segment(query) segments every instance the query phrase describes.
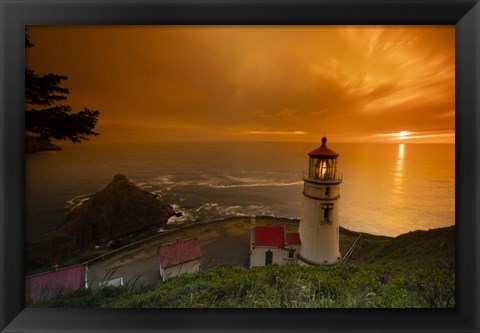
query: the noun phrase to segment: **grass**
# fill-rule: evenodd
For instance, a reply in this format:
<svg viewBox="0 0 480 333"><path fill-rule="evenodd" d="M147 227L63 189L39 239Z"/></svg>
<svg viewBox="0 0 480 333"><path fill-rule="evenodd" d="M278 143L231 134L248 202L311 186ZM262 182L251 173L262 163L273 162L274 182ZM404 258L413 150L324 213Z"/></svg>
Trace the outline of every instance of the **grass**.
<svg viewBox="0 0 480 333"><path fill-rule="evenodd" d="M292 308L446 308L455 307L454 290L455 272L443 268L410 270L402 269L393 273L389 267L369 267L354 265L327 267L310 267L294 265L281 266L273 265L248 269L238 266L229 267L225 266L168 280L153 287L130 288L126 286L122 287L106 287L96 291L84 290L39 303L34 306L49 307L97 307L120 308Z"/></svg>
<svg viewBox="0 0 480 333"><path fill-rule="evenodd" d="M425 231L416 231L393 238L369 235L363 236L348 264L342 265L317 267L293 265L259 267L248 269L238 266L222 266L197 273L184 275L149 287L128 286L113 288L103 288L97 291L83 290L51 300L33 304L33 306L50 307L97 307L120 308L158 308L162 307L185 308L445 308L455 308L455 227L449 227Z"/></svg>

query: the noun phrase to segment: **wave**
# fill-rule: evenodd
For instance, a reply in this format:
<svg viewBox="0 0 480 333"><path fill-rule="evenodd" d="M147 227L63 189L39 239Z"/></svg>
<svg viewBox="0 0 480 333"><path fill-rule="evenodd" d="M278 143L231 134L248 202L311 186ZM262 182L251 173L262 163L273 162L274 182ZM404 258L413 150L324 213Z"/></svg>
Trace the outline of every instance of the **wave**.
<svg viewBox="0 0 480 333"><path fill-rule="evenodd" d="M275 187L292 186L299 185L303 184L303 181L298 181L296 182L287 182L289 183L281 182L257 183L243 184L222 185L212 185L211 187L219 189L237 188L246 187Z"/></svg>
<svg viewBox="0 0 480 333"><path fill-rule="evenodd" d="M172 185L177 183L173 180L174 176L172 175L163 175L161 176L157 176L150 180L145 182L140 183L139 186L144 187L149 186L168 185Z"/></svg>
<svg viewBox="0 0 480 333"><path fill-rule="evenodd" d="M302 180L290 182L279 180L274 180L266 178L244 177L239 177L231 175L225 175L222 177L210 177L207 175L202 175L204 179L192 180L174 180L174 175L168 175L164 176L160 176L153 179L149 182L140 183L139 185L144 189L150 189L156 186L160 186L162 187L151 192L161 196L166 192L171 191L174 187L191 186L199 186L216 189L226 189L248 187L274 187L295 186L304 184Z"/></svg>
<svg viewBox="0 0 480 333"><path fill-rule="evenodd" d="M175 215L171 217L167 220L167 224L182 224L187 222L196 221L187 211L183 210L182 213L183 214L179 216L175 216Z"/></svg>
<svg viewBox="0 0 480 333"><path fill-rule="evenodd" d="M180 216L173 216L168 220L167 224L179 224L189 222L204 221L220 219L231 217L254 216L265 216L276 217L272 210L272 208L266 205L223 205L213 202L206 202L197 207L189 208L183 207L178 204L171 204L176 213L180 213Z"/></svg>
<svg viewBox="0 0 480 333"><path fill-rule="evenodd" d="M71 199L66 201L64 208L68 210L70 212L81 205L86 201L90 199L91 193L87 194L82 194L75 197Z"/></svg>
<svg viewBox="0 0 480 333"><path fill-rule="evenodd" d="M241 176L228 174L220 176L212 177L203 173L194 173L191 177L198 177L197 179L177 180L179 176L171 175L164 175L155 177L150 180L139 182L137 185L141 188L150 192L156 195L158 199L168 203L174 203L173 207L179 214L170 218L168 223L184 223L190 221L209 219L213 217L224 217L257 215L274 216L272 208L265 205L246 204L244 205L222 205L222 201L219 197L219 202L206 202L199 204L195 204L194 208L186 208L179 205L181 204L188 207L198 200L194 199L193 203L188 197L193 193L201 194L201 187L218 190L224 190L240 188L280 187L297 186L302 185L304 181L291 181L279 179L264 178L242 172L246 176ZM78 207L88 200L92 194L82 194L66 201L65 209L71 211ZM187 196L179 190L175 191L175 188L191 186L200 187L200 189L189 189Z"/></svg>
<svg viewBox="0 0 480 333"><path fill-rule="evenodd" d="M196 212L205 211L210 211L215 208L218 207L218 203L206 203L195 209Z"/></svg>
<svg viewBox="0 0 480 333"><path fill-rule="evenodd" d="M225 205L215 202L206 202L194 207L185 207L180 204L186 201L184 198L180 198L177 203L172 203L171 205L176 214L167 220L167 224L181 224L200 221L205 221L221 219L233 217L260 216L279 217L274 212L274 208L268 205L249 204L243 205ZM90 198L91 194L81 194L67 201L65 208L69 210L69 212L78 207ZM283 218L288 216L279 216Z"/></svg>

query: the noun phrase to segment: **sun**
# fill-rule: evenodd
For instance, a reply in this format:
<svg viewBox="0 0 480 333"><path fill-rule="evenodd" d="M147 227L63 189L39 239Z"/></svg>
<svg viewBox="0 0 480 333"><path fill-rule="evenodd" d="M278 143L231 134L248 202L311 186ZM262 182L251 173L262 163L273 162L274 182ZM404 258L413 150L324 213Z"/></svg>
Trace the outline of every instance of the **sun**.
<svg viewBox="0 0 480 333"><path fill-rule="evenodd" d="M402 131L396 134L399 138L403 138L407 137L410 133L411 132L406 131Z"/></svg>

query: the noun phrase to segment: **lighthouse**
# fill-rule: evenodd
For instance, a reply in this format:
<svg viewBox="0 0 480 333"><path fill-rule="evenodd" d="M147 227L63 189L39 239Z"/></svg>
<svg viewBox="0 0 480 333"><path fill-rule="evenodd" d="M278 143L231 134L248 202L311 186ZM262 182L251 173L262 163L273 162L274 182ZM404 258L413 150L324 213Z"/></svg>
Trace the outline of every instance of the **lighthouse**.
<svg viewBox="0 0 480 333"><path fill-rule="evenodd" d="M340 185L342 181L342 177L337 171L337 162L338 154L326 146L327 138L321 138L322 145L308 154L309 158L309 167L303 178L304 184L301 219L299 229L299 233L302 245L298 257L300 263L311 265L329 265L337 263L340 259L339 244L339 209Z"/></svg>

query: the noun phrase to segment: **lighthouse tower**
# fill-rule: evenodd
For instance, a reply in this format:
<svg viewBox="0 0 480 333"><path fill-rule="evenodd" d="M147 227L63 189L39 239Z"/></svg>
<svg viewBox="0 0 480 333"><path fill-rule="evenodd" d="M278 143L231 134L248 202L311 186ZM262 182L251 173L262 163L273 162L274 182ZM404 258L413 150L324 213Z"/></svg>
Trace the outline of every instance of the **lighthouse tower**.
<svg viewBox="0 0 480 333"><path fill-rule="evenodd" d="M302 243L300 252L298 256L300 262L305 264L314 265L325 265L337 263L340 258L339 245L339 217L338 219L341 177L337 172L337 160L338 154L326 146L327 138L323 137L321 141L323 145L309 153L309 167L308 171L304 176L304 186L301 219L299 229L300 238Z"/></svg>

